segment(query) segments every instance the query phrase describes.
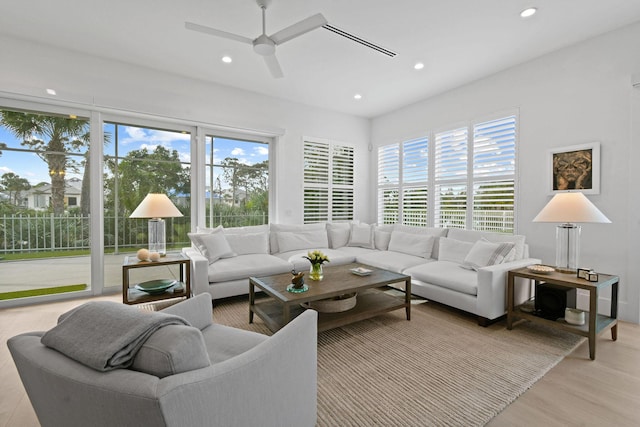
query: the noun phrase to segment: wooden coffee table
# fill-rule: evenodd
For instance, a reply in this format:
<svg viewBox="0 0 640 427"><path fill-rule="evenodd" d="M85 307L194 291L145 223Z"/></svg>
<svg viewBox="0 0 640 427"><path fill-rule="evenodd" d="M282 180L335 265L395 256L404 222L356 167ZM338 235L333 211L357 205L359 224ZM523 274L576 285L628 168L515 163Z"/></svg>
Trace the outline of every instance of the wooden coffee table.
<svg viewBox="0 0 640 427"><path fill-rule="evenodd" d="M324 268L324 279L320 281L312 281L305 274L305 283L309 288L308 292L294 293L285 290L291 283L292 274L288 273L262 277L249 277L249 323L253 322L254 313L258 315L272 332L277 331L306 309L301 304L357 292L356 306L349 310L337 313L318 313L318 331L323 331L376 316L386 312L404 308L406 312L406 318L410 321L411 303L411 280L410 276L361 264L349 264L340 266ZM387 285L405 281L405 293L404 298L390 295L378 289ZM349 270L357 267L363 267L373 271L370 275L360 277ZM271 298L256 303L255 292L256 287Z"/></svg>

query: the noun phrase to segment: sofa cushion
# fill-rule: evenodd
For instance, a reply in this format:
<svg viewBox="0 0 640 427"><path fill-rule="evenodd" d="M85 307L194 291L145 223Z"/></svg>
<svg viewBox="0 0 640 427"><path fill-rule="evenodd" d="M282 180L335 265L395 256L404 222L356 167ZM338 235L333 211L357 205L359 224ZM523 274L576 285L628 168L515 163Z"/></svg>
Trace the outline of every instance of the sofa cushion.
<svg viewBox="0 0 640 427"><path fill-rule="evenodd" d="M499 243L493 243L485 239L481 239L473 244L473 246L465 258L462 265L465 268L474 270L491 265L499 264L503 262L514 246L514 243L509 242Z"/></svg>
<svg viewBox="0 0 640 427"><path fill-rule="evenodd" d="M439 261L418 265L407 269L402 273L411 275L413 279L426 283L450 289L459 292L471 295L477 295L477 272L462 268L458 263L447 261Z"/></svg>
<svg viewBox="0 0 640 427"><path fill-rule="evenodd" d="M374 249L374 226L372 225L361 223L363 224L351 224L351 228L349 240L347 246L354 247L361 247L370 249Z"/></svg>
<svg viewBox="0 0 640 427"><path fill-rule="evenodd" d="M434 242L431 254L431 258L437 259L437 257L439 250L439 239L442 237L447 237L449 229L445 228L435 227L413 226L400 224L394 224L393 230L401 231L406 233L417 234L423 234L430 235L434 236Z"/></svg>
<svg viewBox="0 0 640 427"><path fill-rule="evenodd" d="M229 245L234 253L238 255L255 254L269 254L269 238L268 231L266 231L255 233L248 233L244 232L240 233L227 233L226 230L224 234Z"/></svg>
<svg viewBox="0 0 640 427"><path fill-rule="evenodd" d="M388 249L390 251L400 252L424 258L430 258L432 252L434 241L434 236L430 235L418 234L409 233L395 230L391 233Z"/></svg>
<svg viewBox="0 0 640 427"><path fill-rule="evenodd" d="M311 231L324 230L326 234L326 223L314 223L312 224L297 225L283 224L270 224L270 249L272 254L281 252L278 245L278 236L277 238L279 232L300 232Z"/></svg>
<svg viewBox="0 0 640 427"><path fill-rule="evenodd" d="M342 250L347 247L339 249L317 248L313 248L313 250L321 250L329 259L329 264L324 264L326 268L330 268L333 266L348 264L355 261L355 255ZM307 255L308 251L296 250L273 255L292 264L294 269L297 271L308 271L310 268L310 262L303 257Z"/></svg>
<svg viewBox="0 0 640 427"><path fill-rule="evenodd" d="M215 323L203 331L204 342L206 347L211 364L219 363L243 353L249 350L264 341L268 339L267 335L235 328Z"/></svg>
<svg viewBox="0 0 640 427"><path fill-rule="evenodd" d="M134 357L131 369L142 372L162 378L167 376L210 366L210 360L202 333L198 328L184 325L169 325L159 329L148 338Z"/></svg>
<svg viewBox="0 0 640 427"><path fill-rule="evenodd" d="M482 238L495 243L509 242L514 243L515 251L511 260L508 256L507 261L523 259L525 254L525 235L512 235L500 233L482 232L473 230L455 229L453 228L449 230L447 237L474 243Z"/></svg>
<svg viewBox="0 0 640 427"><path fill-rule="evenodd" d="M368 253L356 256L356 262L388 270L399 273L410 267L432 261L424 258L404 253L391 251L373 251Z"/></svg>
<svg viewBox="0 0 640 427"><path fill-rule="evenodd" d="M208 270L208 279L210 283L230 281L240 279L247 279L251 276L264 276L288 272L293 268L291 264L275 256L266 254L249 254L247 255L240 255L236 257L220 259L216 262L209 265Z"/></svg>
<svg viewBox="0 0 640 427"><path fill-rule="evenodd" d="M277 232L278 249L278 253L281 253L304 249L328 248L329 244L328 243L327 232L324 230L311 230L313 231L293 232Z"/></svg>
<svg viewBox="0 0 640 427"><path fill-rule="evenodd" d="M216 262L218 259L232 257L236 255L231 248L225 236L222 232L213 232L211 233L188 233L188 236L191 240L193 244L200 253L207 258L210 264Z"/></svg>
<svg viewBox="0 0 640 427"><path fill-rule="evenodd" d="M329 243L329 248L335 249L336 248L340 248L346 246L349 240L350 234L350 223L326 223L327 234Z"/></svg>
<svg viewBox="0 0 640 427"><path fill-rule="evenodd" d="M459 264L463 263L465 258L472 248L474 243L454 239L446 237L441 237L439 241L439 249L438 260L455 262Z"/></svg>

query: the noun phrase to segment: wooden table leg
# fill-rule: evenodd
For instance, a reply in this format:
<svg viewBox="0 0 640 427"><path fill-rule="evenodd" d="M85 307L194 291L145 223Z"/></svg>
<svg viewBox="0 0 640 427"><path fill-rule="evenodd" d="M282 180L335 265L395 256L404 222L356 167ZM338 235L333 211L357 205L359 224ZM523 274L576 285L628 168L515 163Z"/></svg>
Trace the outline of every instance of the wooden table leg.
<svg viewBox="0 0 640 427"><path fill-rule="evenodd" d="M249 324L253 323L254 314L253 309L253 307L255 303L255 291L253 282L252 282L250 278L249 285Z"/></svg>
<svg viewBox="0 0 640 427"><path fill-rule="evenodd" d="M597 287L595 287L590 290L590 299L589 322L588 332L589 348L589 354L591 360L595 360L596 354L596 328L597 318L598 308L597 310L598 302L598 296Z"/></svg>
<svg viewBox="0 0 640 427"><path fill-rule="evenodd" d="M405 308L406 314L406 318L409 322L411 319L411 280L409 277L405 282L405 301L406 306Z"/></svg>
<svg viewBox="0 0 640 427"><path fill-rule="evenodd" d="M514 275L510 272L508 273L507 288L507 330L511 330L513 325L514 295Z"/></svg>
<svg viewBox="0 0 640 427"><path fill-rule="evenodd" d="M617 282L612 285L611 296L611 306L610 317L617 319L618 297L618 288L619 282ZM611 329L611 336L613 341L617 341L617 332L618 324L616 323Z"/></svg>
<svg viewBox="0 0 640 427"><path fill-rule="evenodd" d="M290 321L290 305L288 304L284 304L283 307L283 325L285 325L289 323Z"/></svg>

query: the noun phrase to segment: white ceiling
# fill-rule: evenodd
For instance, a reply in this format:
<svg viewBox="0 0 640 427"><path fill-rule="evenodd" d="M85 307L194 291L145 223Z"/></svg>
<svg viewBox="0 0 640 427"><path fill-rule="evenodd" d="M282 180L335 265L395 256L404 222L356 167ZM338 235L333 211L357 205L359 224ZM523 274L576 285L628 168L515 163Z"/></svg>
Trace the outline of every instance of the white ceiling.
<svg viewBox="0 0 640 427"><path fill-rule="evenodd" d="M183 23L189 21L252 38L261 34L261 11L253 0L0 0L0 33L165 71L201 80L215 82L289 100L364 117L373 117L470 82L552 51L640 20L640 0L272 0L267 12L267 35L316 13L322 13L330 24L398 53L393 59L320 28L279 46L276 52L285 76L281 79L273 79L260 56L254 53L251 46L186 30ZM519 12L529 6L538 7L538 14L528 19L520 19ZM220 59L224 54L233 57L232 64L223 64ZM417 60L426 64L422 71L412 69ZM361 100L353 99L355 93L363 94Z"/></svg>

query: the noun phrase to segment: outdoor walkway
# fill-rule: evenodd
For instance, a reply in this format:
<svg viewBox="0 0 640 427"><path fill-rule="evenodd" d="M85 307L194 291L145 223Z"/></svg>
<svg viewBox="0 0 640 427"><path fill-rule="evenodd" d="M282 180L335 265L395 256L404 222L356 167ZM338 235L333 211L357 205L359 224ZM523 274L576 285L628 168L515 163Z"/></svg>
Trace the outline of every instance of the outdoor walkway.
<svg viewBox="0 0 640 427"><path fill-rule="evenodd" d="M90 284L90 256L85 256L48 258L29 260L9 261L0 261L0 292L7 292L69 285ZM135 256L135 253L124 253L122 254L106 254L104 258L105 266L105 287L122 287L122 266L125 256ZM142 269L148 275L156 276L152 269ZM149 276L148 280L157 278Z"/></svg>

